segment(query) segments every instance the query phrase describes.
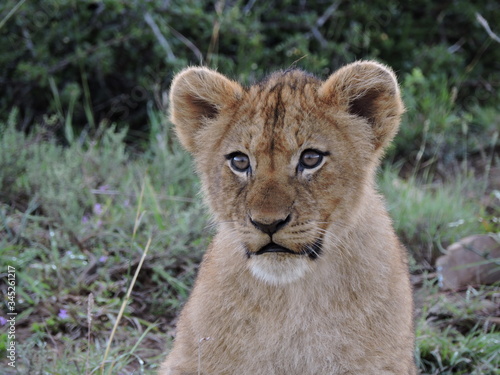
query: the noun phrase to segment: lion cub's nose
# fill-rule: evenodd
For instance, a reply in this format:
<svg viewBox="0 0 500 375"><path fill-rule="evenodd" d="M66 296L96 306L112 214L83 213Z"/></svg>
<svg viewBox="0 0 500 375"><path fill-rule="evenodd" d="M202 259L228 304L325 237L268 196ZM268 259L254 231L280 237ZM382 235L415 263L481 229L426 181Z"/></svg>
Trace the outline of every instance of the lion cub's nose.
<svg viewBox="0 0 500 375"><path fill-rule="evenodd" d="M258 229L263 232L271 236L285 226L290 220L290 215L289 215L283 220L279 220L269 223L265 223L253 220L254 219L250 218L251 223Z"/></svg>

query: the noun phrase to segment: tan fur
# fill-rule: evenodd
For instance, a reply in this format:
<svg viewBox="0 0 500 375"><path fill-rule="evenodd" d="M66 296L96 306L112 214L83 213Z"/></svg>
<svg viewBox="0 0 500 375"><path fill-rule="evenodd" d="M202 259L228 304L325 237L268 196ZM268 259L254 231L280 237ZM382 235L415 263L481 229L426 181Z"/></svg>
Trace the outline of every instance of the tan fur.
<svg viewBox="0 0 500 375"><path fill-rule="evenodd" d="M194 289L180 316L174 347L160 371L161 375L229 374L240 375L414 374L413 353L412 299L404 250L396 237L382 199L374 187L374 174L384 150L396 133L403 109L396 78L390 69L375 62L358 62L339 69L324 82L299 70L277 72L259 84L246 88L207 68L189 68L177 75L171 87L171 118L181 143L194 155L207 202L219 229L204 257ZM255 254L271 241L271 236L258 229L251 221L268 224L287 218L284 226L272 235L272 241L292 252ZM326 152L322 164L313 170L298 168L300 155L306 148ZM252 168L249 173L235 172L226 156L235 152L247 154Z"/></svg>

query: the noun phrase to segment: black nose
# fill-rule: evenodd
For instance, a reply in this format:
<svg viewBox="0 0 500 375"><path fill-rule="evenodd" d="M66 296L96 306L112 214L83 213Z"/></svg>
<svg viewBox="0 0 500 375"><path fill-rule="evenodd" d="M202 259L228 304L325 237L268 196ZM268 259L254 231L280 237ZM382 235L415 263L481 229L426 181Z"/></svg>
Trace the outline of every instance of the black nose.
<svg viewBox="0 0 500 375"><path fill-rule="evenodd" d="M289 215L283 220L278 220L268 224L256 221L255 221L250 218L251 223L258 229L263 232L271 236L285 226L290 220L290 215Z"/></svg>

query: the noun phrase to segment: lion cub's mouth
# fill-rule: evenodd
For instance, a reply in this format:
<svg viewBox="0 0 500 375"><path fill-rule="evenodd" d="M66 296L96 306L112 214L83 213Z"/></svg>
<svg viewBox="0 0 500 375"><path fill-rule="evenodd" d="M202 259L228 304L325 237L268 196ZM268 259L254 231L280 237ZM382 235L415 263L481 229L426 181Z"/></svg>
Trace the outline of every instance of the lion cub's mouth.
<svg viewBox="0 0 500 375"><path fill-rule="evenodd" d="M256 252L252 254L247 255L260 255L270 253L281 253L294 255L299 256L307 256L312 259L317 259L321 252L322 248L322 242L323 241L319 240L311 245L305 246L303 250L299 252L293 251L287 248L272 242L264 246Z"/></svg>
<svg viewBox="0 0 500 375"><path fill-rule="evenodd" d="M263 247L258 251L254 255L259 255L267 253L288 253L294 255L302 255L299 253L297 253L289 249L279 245L272 242Z"/></svg>

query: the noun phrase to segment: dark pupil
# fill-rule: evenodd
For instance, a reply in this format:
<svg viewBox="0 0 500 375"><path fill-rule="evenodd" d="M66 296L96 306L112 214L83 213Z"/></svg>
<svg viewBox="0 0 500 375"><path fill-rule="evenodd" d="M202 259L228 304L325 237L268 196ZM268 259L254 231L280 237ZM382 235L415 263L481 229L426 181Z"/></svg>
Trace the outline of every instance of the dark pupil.
<svg viewBox="0 0 500 375"><path fill-rule="evenodd" d="M249 167L249 161L247 156L243 155L237 155L232 158L232 165L237 169L242 171L245 170Z"/></svg>
<svg viewBox="0 0 500 375"><path fill-rule="evenodd" d="M323 157L319 154L315 152L309 151L311 152L305 152L302 156L301 160L302 164L306 167L314 167L318 165L321 161Z"/></svg>

